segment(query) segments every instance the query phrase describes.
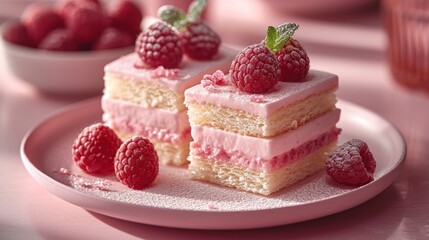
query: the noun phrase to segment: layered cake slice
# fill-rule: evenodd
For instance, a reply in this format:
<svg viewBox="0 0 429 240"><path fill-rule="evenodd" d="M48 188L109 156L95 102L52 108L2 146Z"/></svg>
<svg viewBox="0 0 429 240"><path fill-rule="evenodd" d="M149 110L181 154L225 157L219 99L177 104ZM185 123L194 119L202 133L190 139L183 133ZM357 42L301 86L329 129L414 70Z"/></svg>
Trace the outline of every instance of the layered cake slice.
<svg viewBox="0 0 429 240"><path fill-rule="evenodd" d="M330 73L302 68L305 73L296 82L285 82L280 76L281 68L276 55L263 44L256 44L246 48L238 54L231 66L230 74L223 77L219 71L209 77L204 78L201 83L185 91L185 103L188 108L192 139L189 170L191 178L264 195L273 193L325 168L325 157L335 148L340 131L336 126L340 116L340 110L336 108L336 91L338 87L338 77ZM297 52L299 47L293 46Z"/></svg>
<svg viewBox="0 0 429 240"><path fill-rule="evenodd" d="M184 25L184 29L177 29L165 22L155 22L141 33L136 42L136 52L120 58L105 66L105 87L102 99L103 121L109 126L124 140L136 135L142 136L149 139L154 145L158 153L160 162L165 164L180 165L185 164L189 151L189 143L191 139L189 123L184 102L184 91L188 88L197 84L203 76L216 70L228 71L230 65L236 54L236 51L220 44L220 39L215 32L201 22L196 23L189 20L189 25ZM199 32L192 43L185 41L183 35L188 36L192 31L191 26L199 25L205 32ZM202 4L198 0L192 7L196 8L195 4Z"/></svg>

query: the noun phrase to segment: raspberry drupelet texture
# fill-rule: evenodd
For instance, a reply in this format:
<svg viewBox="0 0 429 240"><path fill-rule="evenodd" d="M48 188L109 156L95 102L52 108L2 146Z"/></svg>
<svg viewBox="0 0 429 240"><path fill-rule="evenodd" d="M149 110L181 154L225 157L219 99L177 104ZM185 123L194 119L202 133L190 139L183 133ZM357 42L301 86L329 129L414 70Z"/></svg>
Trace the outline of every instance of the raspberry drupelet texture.
<svg viewBox="0 0 429 240"><path fill-rule="evenodd" d="M117 151L114 162L114 168L116 176L122 183L133 189L139 190L148 187L157 177L159 169L159 165L158 156L153 144L148 139L138 136L136 136L124 142Z"/></svg>
<svg viewBox="0 0 429 240"><path fill-rule="evenodd" d="M279 66L281 71L281 75L278 81L289 82L300 82L306 79L309 69L310 61L308 56L305 50L302 46L296 39L290 38L283 48L279 50L276 54L277 59L279 63Z"/></svg>
<svg viewBox="0 0 429 240"><path fill-rule="evenodd" d="M200 17L206 6L207 0L194 0L190 5L188 10L186 13L182 10L173 6L169 5L164 6L159 9L158 12L159 17L165 22L175 27L178 31L182 43L184 54L193 59L198 60L212 60L218 52L219 47L221 43L221 40L218 34L203 22Z"/></svg>
<svg viewBox="0 0 429 240"><path fill-rule="evenodd" d="M274 87L278 82L280 71L277 60L267 47L263 44L255 44L245 48L240 52L238 54L231 64L230 73L232 82L236 87L242 91L250 93L261 93L266 92Z"/></svg>
<svg viewBox="0 0 429 240"><path fill-rule="evenodd" d="M218 50L221 40L217 33L208 26L202 22L193 22L188 24L184 29L180 31L179 36L182 42L184 53L188 56L193 59L200 60L209 60L213 58L216 54Z"/></svg>
<svg viewBox="0 0 429 240"><path fill-rule="evenodd" d="M326 162L326 168L327 174L331 176L336 181L345 184L360 186L372 181L376 166L376 162L366 143L357 139L353 139L340 146L330 154Z"/></svg>
<svg viewBox="0 0 429 240"><path fill-rule="evenodd" d="M76 140L74 142L72 149L73 159L78 166L84 171L88 173L94 173L105 174L112 173L114 169L113 167L113 163L116 152L122 143L113 130L106 126L100 123L97 123L83 129Z"/></svg>
<svg viewBox="0 0 429 240"><path fill-rule="evenodd" d="M181 42L176 32L170 26L165 23L161 22L155 22L142 32L137 38L135 46L135 50L145 65L149 67L154 68L161 66L168 68L177 68L183 56L183 54Z"/></svg>

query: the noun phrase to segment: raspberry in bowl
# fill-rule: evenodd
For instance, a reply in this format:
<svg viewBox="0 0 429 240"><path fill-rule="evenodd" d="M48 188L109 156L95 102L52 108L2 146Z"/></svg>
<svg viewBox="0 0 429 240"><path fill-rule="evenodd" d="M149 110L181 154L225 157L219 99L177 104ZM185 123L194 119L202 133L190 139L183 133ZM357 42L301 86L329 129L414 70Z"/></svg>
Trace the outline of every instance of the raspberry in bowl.
<svg viewBox="0 0 429 240"><path fill-rule="evenodd" d="M35 3L28 5L23 12L19 19L12 19L2 24L0 41L5 60L5 69L19 79L30 84L42 93L50 95L69 96L87 96L101 94L103 87L103 68L109 62L133 51L135 40L137 36L136 29L143 17L139 6L129 0L117 0L108 2L79 0L65 0L55 4ZM131 25L121 29L119 24L113 24L120 21L121 17L126 11L134 13L133 33L130 29ZM127 5L125 11L122 5Z"/></svg>

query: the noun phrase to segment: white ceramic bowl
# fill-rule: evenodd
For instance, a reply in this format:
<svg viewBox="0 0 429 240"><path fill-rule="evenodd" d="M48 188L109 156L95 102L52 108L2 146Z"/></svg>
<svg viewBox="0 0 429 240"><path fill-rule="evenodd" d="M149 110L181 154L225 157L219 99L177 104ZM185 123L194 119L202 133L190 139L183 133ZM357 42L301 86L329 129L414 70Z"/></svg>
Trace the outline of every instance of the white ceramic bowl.
<svg viewBox="0 0 429 240"><path fill-rule="evenodd" d="M135 48L131 47L117 49L97 51L73 52L68 52L50 51L30 48L10 43L0 37L1 45L6 69L18 78L31 84L39 90L44 93L56 95L90 95L101 94L104 86L103 76L104 74L104 66L108 63L122 56L132 52ZM3 33L3 26L0 31Z"/></svg>

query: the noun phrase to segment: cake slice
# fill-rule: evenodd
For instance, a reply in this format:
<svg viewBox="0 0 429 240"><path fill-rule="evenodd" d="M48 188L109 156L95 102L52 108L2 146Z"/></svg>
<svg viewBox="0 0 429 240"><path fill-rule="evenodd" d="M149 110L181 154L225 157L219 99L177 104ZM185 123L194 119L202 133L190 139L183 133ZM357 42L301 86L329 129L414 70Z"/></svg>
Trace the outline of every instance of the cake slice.
<svg viewBox="0 0 429 240"><path fill-rule="evenodd" d="M189 172L192 178L207 181L226 186L261 194L268 195L294 183L324 168L325 164L326 154L331 152L336 146L337 139L340 132L336 125L340 116L340 110L335 107L336 100L335 93L338 86L338 76L331 74L311 69L305 81L297 83L293 82L280 82L268 93L260 95L238 91L236 87L230 84L226 85L205 87L201 83L185 91L185 100L191 125L193 141L191 145ZM276 121L292 123L286 128L279 128ZM319 103L323 103L322 107L318 107Z"/></svg>
<svg viewBox="0 0 429 240"><path fill-rule="evenodd" d="M193 141L190 146L189 167L191 178L264 195L269 195L323 169L326 157L336 146L340 131L336 126L340 116L340 110L336 108L336 91L338 87L338 77L330 73L309 69L309 60L302 46L290 36L297 28L297 24L289 23L275 28L269 26L266 40L261 43L249 46L239 52L232 64L228 75L222 76L222 72L216 72L211 76L207 76L197 85L185 91L185 103L187 107Z"/></svg>
<svg viewBox="0 0 429 240"><path fill-rule="evenodd" d="M189 151L189 144L191 139L189 123L184 103L184 91L188 88L197 84L207 74L219 69L226 72L235 56L236 51L221 44L220 37L198 18L205 5L205 1L194 1L189 11L198 11L192 13L192 19L188 19L186 13L174 14L179 9L169 5L160 15L172 22L157 21L146 28L139 36L136 42L136 51L106 65L104 78L105 84L104 93L102 98L103 120L109 126L124 140L136 135L148 138L154 145L161 163L165 164L180 165L186 164ZM176 20L181 22L180 29L173 26ZM176 19L167 16L170 15L184 17L184 19Z"/></svg>
<svg viewBox="0 0 429 240"><path fill-rule="evenodd" d="M179 68L172 70L162 68L148 69L139 67L139 57L135 52L114 61L105 67L105 87L102 99L103 121L113 129L123 139L127 139L135 135L139 135L149 138L157 150L161 162L166 164L179 165L185 164L189 152L190 128L184 102L184 90L198 83L203 76L217 69L228 71L230 64L236 53L233 49L223 46L220 50L218 57L210 61L198 61L185 57Z"/></svg>

